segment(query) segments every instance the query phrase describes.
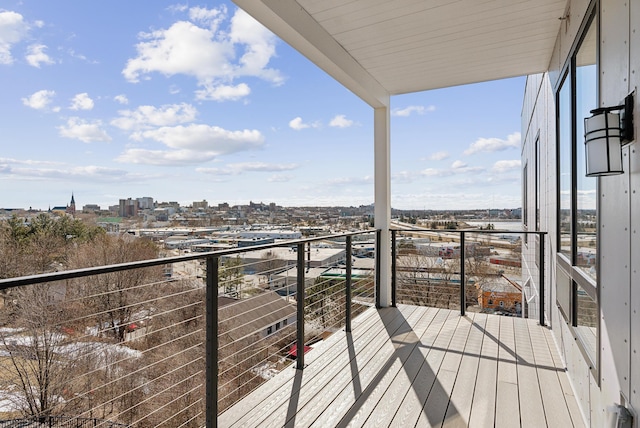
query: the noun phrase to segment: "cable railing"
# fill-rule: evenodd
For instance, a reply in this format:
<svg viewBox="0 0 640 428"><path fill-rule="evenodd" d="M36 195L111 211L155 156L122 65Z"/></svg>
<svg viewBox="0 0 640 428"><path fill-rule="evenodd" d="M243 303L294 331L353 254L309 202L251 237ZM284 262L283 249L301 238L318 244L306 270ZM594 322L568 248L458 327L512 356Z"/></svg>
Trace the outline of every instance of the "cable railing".
<svg viewBox="0 0 640 428"><path fill-rule="evenodd" d="M363 231L276 243L145 260L0 280L4 307L0 309L0 410L1 426L10 426L10 420L48 421L52 426L83 426L89 421L94 427L189 427L216 426L217 416L288 367L304 368L304 354L336 331L351 331L351 319L377 305L380 285L380 232ZM392 303L433 306L459 310L462 315L473 310L539 318L544 325L545 232L430 230L391 230L391 282Z"/></svg>
<svg viewBox="0 0 640 428"><path fill-rule="evenodd" d="M498 230L447 230L414 228L392 230L392 302L459 310L462 316L467 310L539 319L540 325L545 325L545 246L546 232L537 232Z"/></svg>
<svg viewBox="0 0 640 428"><path fill-rule="evenodd" d="M0 280L5 306L0 309L0 363L3 374L0 378L0 426L83 426L108 427L190 427L215 426L217 415L289 366L304 367L304 356L314 345L340 329L350 330L351 319L375 304L373 260L352 250L352 239L374 243L375 232L356 232L250 247L145 260Z"/></svg>

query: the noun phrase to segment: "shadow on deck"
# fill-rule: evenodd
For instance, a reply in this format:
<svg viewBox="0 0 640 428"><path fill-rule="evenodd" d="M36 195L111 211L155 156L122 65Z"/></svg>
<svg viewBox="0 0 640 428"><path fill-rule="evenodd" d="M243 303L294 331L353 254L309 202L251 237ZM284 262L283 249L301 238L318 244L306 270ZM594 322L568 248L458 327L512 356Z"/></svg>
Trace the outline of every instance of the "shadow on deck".
<svg viewBox="0 0 640 428"><path fill-rule="evenodd" d="M531 320L474 313L461 317L458 312L444 309L399 305L398 308L369 309L353 321L352 333L336 332L306 355L304 371L289 367L219 416L218 425L225 427L279 427L413 426L478 427L497 426L512 427L523 426L580 427L584 424L565 371L548 329Z"/></svg>

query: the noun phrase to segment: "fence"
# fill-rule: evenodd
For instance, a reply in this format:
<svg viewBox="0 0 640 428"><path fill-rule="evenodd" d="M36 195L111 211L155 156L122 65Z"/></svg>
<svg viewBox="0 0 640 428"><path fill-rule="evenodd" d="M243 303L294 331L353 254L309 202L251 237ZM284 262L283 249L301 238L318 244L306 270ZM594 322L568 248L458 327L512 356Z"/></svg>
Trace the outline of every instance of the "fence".
<svg viewBox="0 0 640 428"><path fill-rule="evenodd" d="M73 414L75 421L91 421L93 426L178 427L216 426L217 415L291 364L303 369L305 352L335 330L351 330L351 319L377 303L375 288L380 284L377 253L380 247L380 233L355 232L338 235L95 267L10 279L0 280L5 306L1 312L0 359L4 375L0 377L0 399L15 411L51 421ZM508 314L538 315L544 325L544 288L545 232L392 230L392 302L454 308L464 311L488 309ZM518 302L487 286L492 281L520 289Z"/></svg>
<svg viewBox="0 0 640 428"><path fill-rule="evenodd" d="M392 231L392 290L394 302L454 309L459 309L463 316L467 310L479 311L539 319L541 324L545 325L544 294L545 254L545 232L525 232L482 230L475 231L447 230L404 229Z"/></svg>
<svg viewBox="0 0 640 428"><path fill-rule="evenodd" d="M0 382L4 415L28 412L36 417L20 421L46 421L54 426L90 426L183 427L215 426L216 415L292 363L304 366L304 352L317 341L339 329L350 329L350 319L374 303L374 260L362 248L374 248L375 233L359 232L266 245L102 266L10 279L0 280L5 305L0 314L0 361L3 371ZM16 420L1 422L16 427ZM72 420L60 415L74 415Z"/></svg>

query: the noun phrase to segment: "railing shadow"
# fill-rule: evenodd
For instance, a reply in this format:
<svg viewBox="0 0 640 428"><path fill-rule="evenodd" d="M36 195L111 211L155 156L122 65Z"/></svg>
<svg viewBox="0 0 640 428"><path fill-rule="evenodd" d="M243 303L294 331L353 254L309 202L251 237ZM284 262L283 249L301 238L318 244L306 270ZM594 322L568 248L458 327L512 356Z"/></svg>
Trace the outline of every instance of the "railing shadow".
<svg viewBox="0 0 640 428"><path fill-rule="evenodd" d="M359 416L363 406L374 393L379 390L384 379L393 365L399 360L406 375L411 380L411 386L419 401L423 404L422 411L431 426L438 426L442 424L445 414L454 415L458 412L452 403L443 411L439 409L430 408L424 405L431 394L439 396L450 396L438 380L437 375L428 365L425 360L418 368L411 368L405 365L406 361L421 343L422 338L417 335L406 319L397 308L382 308L377 311L397 311L396 316L401 318L401 325L396 329L392 329L389 323L383 323L389 338L395 349L393 353L379 370L376 375L358 397L355 402L337 425L337 427L347 427ZM418 374L424 370L428 371L424 375L434 379L431 388L418 388L414 381Z"/></svg>

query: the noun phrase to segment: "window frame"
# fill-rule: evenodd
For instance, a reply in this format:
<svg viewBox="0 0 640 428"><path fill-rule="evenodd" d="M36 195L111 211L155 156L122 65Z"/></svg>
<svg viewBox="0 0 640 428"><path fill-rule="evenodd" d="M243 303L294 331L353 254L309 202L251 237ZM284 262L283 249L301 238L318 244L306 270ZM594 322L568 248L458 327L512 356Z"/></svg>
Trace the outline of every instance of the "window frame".
<svg viewBox="0 0 640 428"><path fill-rule="evenodd" d="M584 120L577 116L577 78L576 57L585 40L591 25L595 25L596 41L600 41L600 19L599 0L591 0L582 23L566 60L554 89L556 112L556 200L557 212L556 225L557 229L556 242L558 250L556 254L556 269L561 269L568 278L570 298L569 307L564 303L556 299L556 303L572 334L582 355L589 364L591 372L599 385L600 361L600 327L599 316L596 326L596 342L595 349L589 350L578 328L578 289L582 290L595 302L597 314L600 312L599 263L596 258L596 279L591 278L577 265L578 245L578 217L577 213L578 203L578 174L584 172L577 163L577 150L583 148L581 136L577 135L577 120ZM570 176L570 255L560 251L562 247L561 174L561 165L563 161L561 154L561 125L560 92L569 80L570 102L570 131L571 135ZM596 43L596 79L595 86L596 103L599 102L600 85L599 72L600 68L599 64L600 60L599 43ZM600 198L596 196L596 221L599 225L600 213ZM598 256L600 244L600 231L597 227L596 237L597 241L596 246ZM595 183L596 195L599 195L599 177ZM540 161L536 152L536 163Z"/></svg>

